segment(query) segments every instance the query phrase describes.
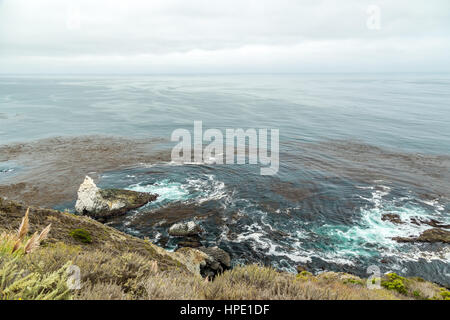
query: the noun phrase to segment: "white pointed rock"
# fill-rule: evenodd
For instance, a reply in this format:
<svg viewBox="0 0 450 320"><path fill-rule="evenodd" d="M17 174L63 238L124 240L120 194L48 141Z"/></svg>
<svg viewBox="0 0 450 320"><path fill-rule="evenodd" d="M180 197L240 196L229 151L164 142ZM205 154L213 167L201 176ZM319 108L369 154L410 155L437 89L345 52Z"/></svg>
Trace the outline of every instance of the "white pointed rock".
<svg viewBox="0 0 450 320"><path fill-rule="evenodd" d="M147 203L156 199L157 195L146 193L130 191L131 190L109 189L103 190L97 187L92 178L86 176L78 191L78 197L75 208L78 213L88 215L94 218L106 218L111 216L123 214L133 209L139 208Z"/></svg>
<svg viewBox="0 0 450 320"><path fill-rule="evenodd" d="M93 180L93 179L86 175L84 182L80 186L78 193L78 198L76 203L75 208L78 213L83 213L96 212L104 210L108 208L103 199L100 193L100 189L96 185Z"/></svg>

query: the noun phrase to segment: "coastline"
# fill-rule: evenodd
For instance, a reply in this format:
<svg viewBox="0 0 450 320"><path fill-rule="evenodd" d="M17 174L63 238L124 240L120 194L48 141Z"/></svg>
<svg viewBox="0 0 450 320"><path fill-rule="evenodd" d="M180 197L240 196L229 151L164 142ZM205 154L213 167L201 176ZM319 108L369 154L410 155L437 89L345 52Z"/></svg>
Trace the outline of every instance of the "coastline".
<svg viewBox="0 0 450 320"><path fill-rule="evenodd" d="M19 168L12 172L9 177L5 175L0 176L0 193L3 197L13 200L23 201L30 205L52 207L59 204L76 200L77 189L83 180L86 174L97 176L103 172L140 164L168 161L170 157L170 151L155 151L163 139L129 139L117 137L99 136L59 137L44 139L23 143L17 143L5 145L0 145L0 162L12 162Z"/></svg>
<svg viewBox="0 0 450 320"><path fill-rule="evenodd" d="M76 199L77 189L87 174L97 177L106 172L170 161L170 151L162 151L160 147L164 141L156 139L138 140L115 137L93 136L66 138L52 138L24 143L0 146L0 162L8 161L19 167L17 171L5 172L0 183L0 197L39 207L54 207L67 202L69 207ZM347 143L346 149L357 149L343 156L360 164L362 169L344 171L339 167L330 167L337 174L348 176L355 173L358 178L369 180L368 176L379 175L385 165L400 160L399 169L406 173L411 168L418 168L426 162L429 166L419 173L425 177L429 173L435 173L427 179L421 179L422 187L433 184L436 191L432 194L423 193L423 201L432 200L436 197L447 196L444 190L438 191L440 187L436 182L442 182L442 178L437 173L446 165L447 157L437 157L394 155L376 148ZM237 224L242 217L237 213L232 215L225 220L214 207L202 207L195 203L175 203L156 208L156 214L145 212L135 217L129 226L140 228L144 231L157 228L165 230L175 223L188 219L198 219L203 223L208 219L213 228L222 229L227 232L225 236L232 241L238 241L242 235L226 228L228 224ZM299 187L281 180L269 183L270 191L291 201L311 199L318 191L313 183ZM329 143L311 145L313 152L326 150L335 156L339 149L339 143L331 147ZM267 257L258 253L258 258L253 257L249 262L271 264ZM278 212L278 207L274 202L260 203L270 212ZM218 234L211 234L205 243L212 245L220 243ZM378 157L380 164L375 168L363 169L365 163L373 161ZM303 161L312 167L325 167L323 162L312 162L308 156ZM163 232L158 246L166 247L170 237ZM286 233L279 229L270 234L277 239L286 238ZM118 218L111 225L117 228L118 225L124 225L125 220ZM320 267L324 270L333 270L335 266L322 263ZM161 174L157 170L149 169L144 175L156 175ZM398 240L403 243L412 242L411 239L399 236ZM354 274L363 275L350 268L342 270ZM126 231L126 227L120 227L119 230ZM236 252L231 249L231 253L237 256ZM360 150L370 150L361 154ZM308 263L298 262L297 264L305 265ZM315 218L303 216L308 219ZM187 243L193 243L188 239Z"/></svg>
<svg viewBox="0 0 450 320"><path fill-rule="evenodd" d="M307 299L322 300L361 299L378 300L442 300L450 298L450 292L446 289L417 277L404 278L392 273L387 274L369 281L347 273L326 272L315 275L305 270L301 270L295 275L259 265L238 266L211 279L201 277L199 271L205 255L194 248L177 252L169 252L145 240L139 239L106 226L89 218L53 210L30 207L30 232L40 229L51 221L51 228L48 238L36 251L23 256L13 255L5 251L2 243L3 252L0 258L0 268L7 277L6 287L14 285L17 293L8 295L7 299L32 299L42 296L28 288L27 292L7 276L18 268L30 276L41 278L51 274L56 287L51 283L44 289L45 294L57 299L95 300L162 299L197 300L235 300L240 299L257 300L261 299L272 300L302 300ZM0 199L0 230L3 236L14 233L27 207L17 202ZM68 286L68 276L64 269L73 266L80 271L79 286L74 288ZM74 236L74 228L90 235L88 239ZM379 282L380 286L375 288L369 288L370 283L375 284ZM56 297L52 290L57 290L61 294ZM9 270L12 260L15 268Z"/></svg>

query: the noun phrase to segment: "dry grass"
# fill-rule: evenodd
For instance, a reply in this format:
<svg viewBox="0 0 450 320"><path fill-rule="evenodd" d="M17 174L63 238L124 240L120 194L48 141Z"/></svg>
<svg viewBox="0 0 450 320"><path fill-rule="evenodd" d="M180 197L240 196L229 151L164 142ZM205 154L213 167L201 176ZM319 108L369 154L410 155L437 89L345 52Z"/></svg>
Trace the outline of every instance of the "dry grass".
<svg viewBox="0 0 450 320"><path fill-rule="evenodd" d="M50 224L42 230L40 234L36 231L31 237L27 237L29 229L29 208L28 208L16 233L8 232L2 232L0 240L0 254L14 254L12 255L28 254L32 252L37 249L42 241L46 240L50 231L51 225Z"/></svg>
<svg viewBox="0 0 450 320"><path fill-rule="evenodd" d="M302 300L385 299L398 299L396 295L384 289L376 290L369 290L361 285L347 284L341 281L332 281L311 275L306 278L296 276L292 274L279 272L273 269L256 265L249 265L235 268L220 275L213 281L205 282L201 277L184 277L178 274L170 273L160 273L154 274L147 278L145 287L147 291L146 299L199 299L222 300L240 300L244 299L257 300L263 299Z"/></svg>
<svg viewBox="0 0 450 320"><path fill-rule="evenodd" d="M334 300L341 299L444 299L449 297L449 291L418 278L406 278L396 277L406 289L401 292L394 290L400 286L389 286L390 278L382 279L387 286L380 289L370 290L366 287L366 280L348 274L329 272L315 276L307 272L296 275L257 265L238 266L218 276L212 281L204 279L170 254L146 241L134 238L85 218L55 211L34 208L28 211L22 219L18 218L24 207L10 202L2 202L0 197L0 221L13 221L14 223L0 225L9 228L4 230L0 237L0 299L74 299L87 300L110 299L114 300L133 299L177 299L192 300L207 299L232 300L285 299ZM81 288L76 290L69 290L67 284L67 267L74 264L79 268ZM92 243L85 243L74 240L69 231L78 228L87 229L92 236ZM52 229L48 226L40 233L36 232L50 221L52 222ZM34 228L34 236L27 238L28 231ZM46 237L47 241L40 243ZM18 230L13 229L20 225Z"/></svg>

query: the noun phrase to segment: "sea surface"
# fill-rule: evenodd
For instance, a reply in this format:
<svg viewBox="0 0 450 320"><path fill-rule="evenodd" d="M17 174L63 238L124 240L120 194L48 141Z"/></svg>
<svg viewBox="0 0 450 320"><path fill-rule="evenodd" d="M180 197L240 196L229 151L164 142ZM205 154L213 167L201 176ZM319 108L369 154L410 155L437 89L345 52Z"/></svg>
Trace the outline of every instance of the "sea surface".
<svg viewBox="0 0 450 320"><path fill-rule="evenodd" d="M160 194L157 201L110 222L112 226L140 237L146 237L172 251L180 240L168 237L167 227L175 221L194 219L206 230L201 240L205 246L217 245L231 253L234 264L255 262L294 272L297 265L305 265L314 272L326 270L345 271L368 277L367 268L372 265L378 266L382 273L392 271L409 276L418 276L450 286L450 245L398 243L391 238L417 235L432 226L414 223L414 219L433 220L450 224L450 74L303 74L299 75L181 75L97 76L91 75L43 76L0 76L0 145L59 136L104 135L132 138L161 138L161 149L170 149L177 143L169 141L172 132L179 127L193 131L194 121L202 121L204 129L251 128L280 129L280 170L275 176L261 176L258 165L217 165L209 163L178 165L169 162L137 164L125 169L103 173L98 184L102 187L117 187ZM13 163L0 163L0 179L19 170ZM381 218L385 213L398 214L405 223L395 224ZM73 203L56 207L73 209Z"/></svg>

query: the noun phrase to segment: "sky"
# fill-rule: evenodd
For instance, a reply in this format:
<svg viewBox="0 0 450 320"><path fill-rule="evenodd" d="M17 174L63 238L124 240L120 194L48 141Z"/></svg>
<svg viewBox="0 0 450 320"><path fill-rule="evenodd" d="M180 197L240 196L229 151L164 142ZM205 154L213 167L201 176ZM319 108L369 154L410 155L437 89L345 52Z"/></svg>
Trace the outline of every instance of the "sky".
<svg viewBox="0 0 450 320"><path fill-rule="evenodd" d="M260 73L405 72L450 72L450 0L444 0L195 0L0 0L0 73Z"/></svg>

